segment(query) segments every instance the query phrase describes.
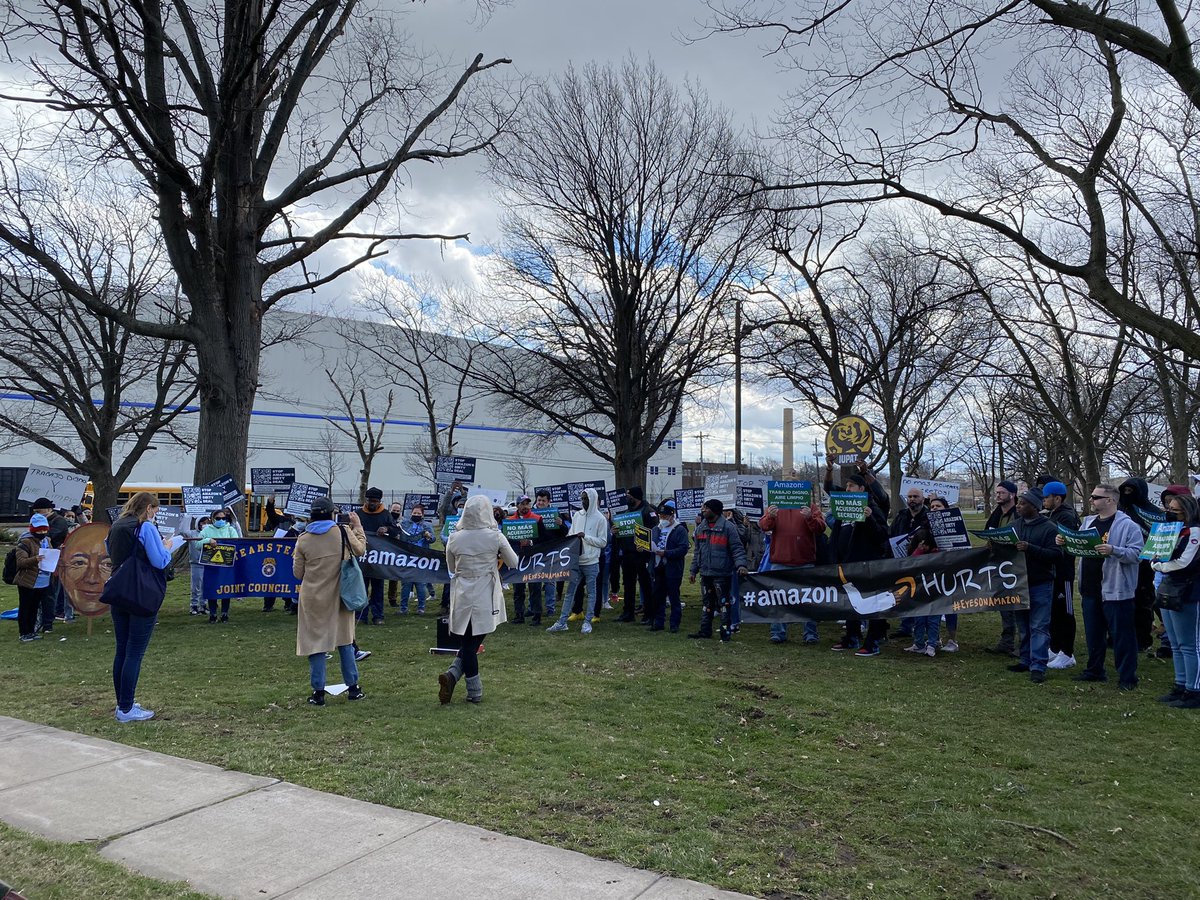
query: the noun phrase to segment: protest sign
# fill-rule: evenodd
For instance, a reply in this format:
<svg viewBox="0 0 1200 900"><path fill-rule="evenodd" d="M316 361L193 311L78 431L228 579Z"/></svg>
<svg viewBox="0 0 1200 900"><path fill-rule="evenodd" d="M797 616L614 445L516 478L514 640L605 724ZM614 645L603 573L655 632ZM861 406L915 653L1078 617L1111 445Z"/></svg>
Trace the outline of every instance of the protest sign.
<svg viewBox="0 0 1200 900"><path fill-rule="evenodd" d="M677 515L680 520L693 518L698 515L705 499L704 489L696 488L674 490L674 498L677 510Z"/></svg>
<svg viewBox="0 0 1200 900"><path fill-rule="evenodd" d="M767 485L767 506L777 506L780 509L797 509L811 507L813 494L813 486L811 481L769 481Z"/></svg>
<svg viewBox="0 0 1200 900"><path fill-rule="evenodd" d="M1140 555L1141 559L1158 561L1170 559L1174 552L1178 539L1183 527L1181 522L1156 522L1151 527L1151 531Z"/></svg>
<svg viewBox="0 0 1200 900"><path fill-rule="evenodd" d="M251 468L251 475L252 492L256 494L273 494L287 492L291 485L295 480L295 468Z"/></svg>
<svg viewBox="0 0 1200 900"><path fill-rule="evenodd" d="M886 618L1025 609L1029 606L1025 555L1007 546L961 550L895 559L776 570L741 577L742 623L796 622L806 620L835 620L853 618Z"/></svg>
<svg viewBox="0 0 1200 900"><path fill-rule="evenodd" d="M725 507L732 507L736 506L737 488L737 474L732 472L709 474L705 479L704 489L705 493L705 500L712 499L719 499Z"/></svg>
<svg viewBox="0 0 1200 900"><path fill-rule="evenodd" d="M219 543L213 544L205 543L201 550L200 564L208 566L233 566L237 549L233 543Z"/></svg>
<svg viewBox="0 0 1200 900"><path fill-rule="evenodd" d="M961 510L957 508L946 510L930 510L927 514L931 533L940 551L945 551L971 548L971 542Z"/></svg>
<svg viewBox="0 0 1200 900"><path fill-rule="evenodd" d="M546 485L535 487L534 492L535 500L538 493L546 491L549 495L550 504L560 509L566 508L569 504L569 498L568 485L564 483L555 485Z"/></svg>
<svg viewBox="0 0 1200 900"><path fill-rule="evenodd" d="M970 533L986 541L998 544L1010 545L1014 545L1020 541L1014 527L1010 526L988 529L977 531L972 530Z"/></svg>
<svg viewBox="0 0 1200 900"><path fill-rule="evenodd" d="M461 517L461 515L450 515L445 518L443 525L441 534L443 542L445 542L454 529Z"/></svg>
<svg viewBox="0 0 1200 900"><path fill-rule="evenodd" d="M646 552L650 552L650 541L651 533L650 529L641 524L635 524L634 529L634 541L636 550Z"/></svg>
<svg viewBox="0 0 1200 900"><path fill-rule="evenodd" d="M192 516L210 514L225 507L223 491L218 487L206 485L204 486L181 486L184 509Z"/></svg>
<svg viewBox="0 0 1200 900"><path fill-rule="evenodd" d="M162 535L169 536L178 532L182 529L185 516L183 508L174 506L160 506L159 510L155 517L155 524Z"/></svg>
<svg viewBox="0 0 1200 900"><path fill-rule="evenodd" d="M501 529L506 538L514 542L528 540L535 540L538 536L538 520L533 518L523 519L514 519L506 518L500 523Z"/></svg>
<svg viewBox="0 0 1200 900"><path fill-rule="evenodd" d="M865 492L830 492L831 515L839 521L847 523L865 520L869 494Z"/></svg>
<svg viewBox="0 0 1200 900"><path fill-rule="evenodd" d="M642 523L642 514L641 510L616 514L612 517L612 521L618 536L623 537L634 536L636 526Z"/></svg>
<svg viewBox="0 0 1200 900"><path fill-rule="evenodd" d="M476 475L477 459L472 457L454 456L438 456L435 465L435 481L439 484L448 485L457 480L466 485L474 482Z"/></svg>
<svg viewBox="0 0 1200 900"><path fill-rule="evenodd" d="M598 502L602 508L605 502L606 488L603 478L591 481L570 482L566 484L568 505L574 509L582 508L580 502L585 489L591 488L597 491Z"/></svg>
<svg viewBox="0 0 1200 900"><path fill-rule="evenodd" d="M864 418L854 415L848 415L837 419L828 430L825 441L827 458L836 465L846 465L865 460L874 447L874 435L872 427Z"/></svg>
<svg viewBox="0 0 1200 900"><path fill-rule="evenodd" d="M227 507L234 504L243 498L243 494L237 483L231 474L226 474L207 483L204 487L215 488L220 489L222 496L222 504Z"/></svg>
<svg viewBox="0 0 1200 900"><path fill-rule="evenodd" d="M575 535L540 544L521 552L518 567L512 570L506 566L501 570L501 581L506 584L563 581L569 577L571 568L582 549L582 536Z"/></svg>
<svg viewBox="0 0 1200 900"><path fill-rule="evenodd" d="M79 504L83 497L90 479L85 475L31 465L27 468L24 481L17 500L32 502L43 497L50 500L56 509L67 509Z"/></svg>
<svg viewBox="0 0 1200 900"><path fill-rule="evenodd" d="M941 481L903 476L900 483L900 497L904 499L911 488L916 488L922 491L926 497L936 496L945 499L950 506L957 506L960 494L961 486L956 482Z"/></svg>
<svg viewBox="0 0 1200 900"><path fill-rule="evenodd" d="M908 556L908 545L911 535L905 534L889 538L889 546L893 558L903 558Z"/></svg>
<svg viewBox="0 0 1200 900"><path fill-rule="evenodd" d="M627 511L628 503L627 490L624 488L617 488L605 491L602 495L605 507L613 513Z"/></svg>
<svg viewBox="0 0 1200 900"><path fill-rule="evenodd" d="M508 489L498 489L479 486L472 486L468 488L468 497L475 496L484 496L495 506L503 507L507 504Z"/></svg>
<svg viewBox="0 0 1200 900"><path fill-rule="evenodd" d="M563 524L561 513L553 507L539 508L534 506L534 511L541 519L543 527L548 530L556 530L561 528Z"/></svg>
<svg viewBox="0 0 1200 900"><path fill-rule="evenodd" d="M750 475L738 475L736 481L736 507L748 516L760 517L765 513L767 488L769 481L768 476Z"/></svg>
<svg viewBox="0 0 1200 900"><path fill-rule="evenodd" d="M420 504L423 508L427 518L436 516L441 497L437 494L427 493L405 493L403 501L403 516L410 516L415 505Z"/></svg>
<svg viewBox="0 0 1200 900"><path fill-rule="evenodd" d="M1059 525L1058 530L1065 542L1063 549L1072 556L1092 558L1098 558L1102 555L1095 549L1102 541L1099 532L1094 528L1077 531Z"/></svg>
<svg viewBox="0 0 1200 900"><path fill-rule="evenodd" d="M321 485L313 485L297 482L289 486L287 501L285 507L285 512L290 515L308 517L312 502L319 497L328 496L328 488Z"/></svg>
<svg viewBox="0 0 1200 900"><path fill-rule="evenodd" d="M123 507L121 506L114 506L106 509L106 513L111 523L115 524L121 514Z"/></svg>

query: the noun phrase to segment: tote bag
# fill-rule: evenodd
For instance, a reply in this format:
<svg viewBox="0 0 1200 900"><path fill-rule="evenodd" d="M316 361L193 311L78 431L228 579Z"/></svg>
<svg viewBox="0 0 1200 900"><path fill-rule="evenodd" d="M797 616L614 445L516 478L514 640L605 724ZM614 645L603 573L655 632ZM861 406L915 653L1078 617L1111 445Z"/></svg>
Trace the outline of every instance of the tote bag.
<svg viewBox="0 0 1200 900"><path fill-rule="evenodd" d="M100 600L111 607L135 615L146 617L155 616L159 611L165 598L166 578L164 571L156 568L151 564L140 541L135 537L134 551L112 574L105 585Z"/></svg>
<svg viewBox="0 0 1200 900"><path fill-rule="evenodd" d="M340 581L339 592L342 603L349 611L358 612L368 605L368 596L364 579L356 557L351 552L349 557L342 560L340 570ZM349 547L345 527L338 525L341 534L343 557L345 557Z"/></svg>

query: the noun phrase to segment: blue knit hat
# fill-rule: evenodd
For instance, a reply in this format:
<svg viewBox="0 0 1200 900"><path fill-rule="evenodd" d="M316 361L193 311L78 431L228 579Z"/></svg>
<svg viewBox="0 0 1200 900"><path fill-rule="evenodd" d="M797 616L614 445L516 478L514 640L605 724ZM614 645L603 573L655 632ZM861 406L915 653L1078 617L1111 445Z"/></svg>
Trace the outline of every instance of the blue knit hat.
<svg viewBox="0 0 1200 900"><path fill-rule="evenodd" d="M1046 496L1059 496L1066 497L1068 492L1065 484L1059 481L1050 481L1043 486L1042 493Z"/></svg>

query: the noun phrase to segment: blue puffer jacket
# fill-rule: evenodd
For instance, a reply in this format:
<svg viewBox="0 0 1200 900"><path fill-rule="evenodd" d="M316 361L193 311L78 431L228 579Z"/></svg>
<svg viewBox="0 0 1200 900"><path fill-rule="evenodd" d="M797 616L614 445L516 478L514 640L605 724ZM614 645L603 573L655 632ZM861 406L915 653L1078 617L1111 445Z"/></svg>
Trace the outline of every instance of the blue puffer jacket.
<svg viewBox="0 0 1200 900"><path fill-rule="evenodd" d="M681 522L677 521L668 529L661 524L655 526L651 532L651 551L664 550L664 557L658 557L656 552L653 556L652 572L661 565L669 582L678 583L682 580L684 569L684 560L687 554L690 542L687 527Z"/></svg>

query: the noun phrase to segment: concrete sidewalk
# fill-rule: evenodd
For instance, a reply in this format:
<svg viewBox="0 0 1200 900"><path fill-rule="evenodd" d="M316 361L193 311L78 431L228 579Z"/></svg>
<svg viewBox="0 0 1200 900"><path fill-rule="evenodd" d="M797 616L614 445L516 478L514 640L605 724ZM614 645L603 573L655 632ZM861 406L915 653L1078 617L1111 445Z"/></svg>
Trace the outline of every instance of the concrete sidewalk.
<svg viewBox="0 0 1200 900"><path fill-rule="evenodd" d="M632 900L733 900L737 894L444 820L368 803L0 716L0 821L59 842L97 842L102 855L150 877L186 881L196 890L226 898L420 898L426 900L561 898Z"/></svg>

